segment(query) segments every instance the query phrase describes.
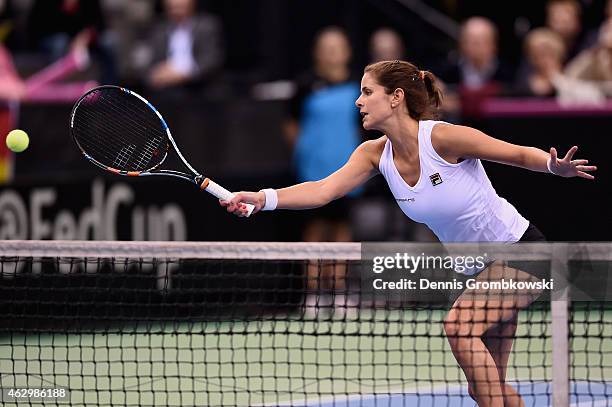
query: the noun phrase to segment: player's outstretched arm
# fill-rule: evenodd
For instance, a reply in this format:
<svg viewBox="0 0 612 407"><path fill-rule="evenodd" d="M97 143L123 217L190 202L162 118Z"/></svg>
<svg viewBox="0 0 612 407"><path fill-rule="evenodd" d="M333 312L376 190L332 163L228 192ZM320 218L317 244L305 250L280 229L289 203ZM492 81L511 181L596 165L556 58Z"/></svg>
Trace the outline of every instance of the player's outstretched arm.
<svg viewBox="0 0 612 407"><path fill-rule="evenodd" d="M581 177L587 179L595 179L589 172L597 170L596 166L588 165L588 159L572 159L578 148L574 145L563 158L558 158L556 148L550 148L550 154L538 148L517 145L493 138L478 130L469 127L454 125L437 125L432 134L432 142L436 150L443 156L451 159L468 158L477 158L541 172L549 172L564 177Z"/></svg>
<svg viewBox="0 0 612 407"><path fill-rule="evenodd" d="M246 213L245 203L252 203L255 207L253 213L263 210L284 209L304 209L317 208L343 196L364 183L378 172L378 163L380 152L381 139L364 142L355 150L346 164L338 170L326 178L318 181L311 181L276 190L267 189L256 192L248 192L244 191L236 193L234 198L229 201L220 201L221 206L227 207L227 211L243 217Z"/></svg>

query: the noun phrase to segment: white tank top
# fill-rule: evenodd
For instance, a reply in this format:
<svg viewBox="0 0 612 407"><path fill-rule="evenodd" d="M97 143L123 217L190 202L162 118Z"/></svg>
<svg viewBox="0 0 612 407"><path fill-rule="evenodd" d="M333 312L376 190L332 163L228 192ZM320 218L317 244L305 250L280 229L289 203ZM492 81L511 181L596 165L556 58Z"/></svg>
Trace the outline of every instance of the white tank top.
<svg viewBox="0 0 612 407"><path fill-rule="evenodd" d="M456 164L449 163L437 154L431 143L431 134L433 127L441 121L419 121L418 138L420 169L420 178L412 188L405 182L399 173L393 161L393 150L391 141L387 140L380 159L379 168L398 204L404 213L414 221L426 224L436 235L441 242L498 242L513 243L519 241L530 223L519 214L515 207L496 193L479 159L468 159Z"/></svg>

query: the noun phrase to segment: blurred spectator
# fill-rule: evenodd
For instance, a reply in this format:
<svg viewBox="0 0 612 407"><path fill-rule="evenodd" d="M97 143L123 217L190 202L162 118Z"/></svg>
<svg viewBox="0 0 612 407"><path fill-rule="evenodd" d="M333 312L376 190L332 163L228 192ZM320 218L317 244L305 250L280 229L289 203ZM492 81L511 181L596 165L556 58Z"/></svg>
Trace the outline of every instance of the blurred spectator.
<svg viewBox="0 0 612 407"><path fill-rule="evenodd" d="M100 80L105 83L115 83L117 79L112 40L105 30L105 24L99 0L35 0L28 19L27 27L31 45L37 50L44 51L49 63L61 58L71 50L81 47L89 47L100 69Z"/></svg>
<svg viewBox="0 0 612 407"><path fill-rule="evenodd" d="M19 100L24 96L25 90L25 85L16 70L10 53L0 42L0 100Z"/></svg>
<svg viewBox="0 0 612 407"><path fill-rule="evenodd" d="M27 78L27 80L23 80L15 67L9 50L0 44L0 101L17 101L21 100L36 101L73 102L86 91L97 85L97 81L81 81L61 82L67 77L86 68L89 62L89 58L86 49L80 47L71 52Z"/></svg>
<svg viewBox="0 0 612 407"><path fill-rule="evenodd" d="M72 52L33 75L24 81L17 70L10 52L2 43L4 38L0 38L0 134L5 135L15 127L16 114L18 103L11 103L24 100L31 101L59 101L72 103L85 91L98 84L92 81L82 82L75 82L68 84L57 82L69 75L84 68L88 62L87 52L79 46ZM10 181L13 175L14 155L7 147L5 143L0 142L0 184Z"/></svg>
<svg viewBox="0 0 612 407"><path fill-rule="evenodd" d="M26 69L28 79L23 79L15 65L12 54L2 42L6 39L8 32L14 29L14 18L11 8L6 6L12 4L0 1L0 100L7 101L18 101L22 100L35 101L73 102L86 90L98 84L94 81L72 81L68 83L63 81L75 73L85 70L89 65L90 58L87 46L90 40L90 32L88 27L74 38L68 52L62 54L53 62L44 64L41 69L31 75ZM33 10L32 13L39 13L41 9ZM37 68L41 68L39 63Z"/></svg>
<svg viewBox="0 0 612 407"><path fill-rule="evenodd" d="M448 65L439 71L440 77L445 84L449 86L445 91L445 98L442 108L447 116L457 114L460 108L463 119L477 117L479 113L480 104L484 98L500 93L503 87L513 81L513 71L501 62L498 56L498 34L497 29L493 22L483 17L471 17L462 24L458 45L460 55L457 61Z"/></svg>
<svg viewBox="0 0 612 407"><path fill-rule="evenodd" d="M564 62L576 56L580 52L582 45L582 24L581 20L582 14L581 4L576 0L549 0L546 6L546 26L559 35L564 43L566 58Z"/></svg>
<svg viewBox="0 0 612 407"><path fill-rule="evenodd" d="M565 65L567 61L579 53L580 49L585 43L581 40L582 34L582 23L581 21L582 11L580 3L576 0L548 0L545 9L545 28L554 33L562 43L563 49L563 58L561 68ZM523 43L524 45L524 51L517 72L517 83L520 87L513 93L524 94L529 94L529 87L526 82L528 77L537 77L531 71L534 67L532 63L528 60L529 56L527 52L527 39L525 38ZM550 93L557 93L553 88ZM543 37L537 33L536 37ZM558 42L555 38L554 43Z"/></svg>
<svg viewBox="0 0 612 407"><path fill-rule="evenodd" d="M195 0L164 0L165 20L158 25L152 38L153 54L152 67L148 73L148 85L154 90L165 90L172 88L177 91L184 90L188 87L194 88L207 83L223 64L224 55L221 24L217 18L209 14L195 12L197 4Z"/></svg>
<svg viewBox="0 0 612 407"><path fill-rule="evenodd" d="M324 29L316 36L313 54L314 65L311 71L298 78L297 92L291 103L291 117L286 125L285 130L290 144L294 146L294 164L298 181L302 182L319 180L325 178L347 162L351 154L360 142L360 128L359 115L354 103L360 93L360 85L357 79L352 75L349 67L352 51L347 36L339 27L329 27ZM350 209L350 199L361 191L354 191L347 197L341 198L322 208L317 209L308 214L308 220L304 231L303 240L308 242L329 241L352 241L352 235L349 221ZM308 284L309 292L318 294L308 296L306 300L306 312L312 315L316 310L316 306L331 306L331 295L335 294L335 303L339 311L345 310L346 298L336 291L345 289L345 279L346 267L330 264L319 268L317 263L308 266ZM329 294L319 298L319 292Z"/></svg>
<svg viewBox="0 0 612 407"><path fill-rule="evenodd" d="M439 72L440 77L448 84L460 85L468 89L476 90L492 82L499 83L508 83L512 81L512 71L499 60L498 56L497 39L498 35L496 27L493 22L483 17L472 17L465 21L460 29L459 46L460 56L458 61Z"/></svg>
<svg viewBox="0 0 612 407"><path fill-rule="evenodd" d="M144 74L150 67L152 56L150 33L154 27L155 17L155 3L149 0L132 0L128 1L118 0L105 0L103 5L104 14L108 23L108 30L116 37L115 44L116 58L118 75L123 83L130 87L142 86Z"/></svg>
<svg viewBox="0 0 612 407"><path fill-rule="evenodd" d="M525 39L525 51L527 60L530 66L530 73L524 77L519 78L516 88L519 93L526 96L557 97L560 103L567 104L598 103L602 101L602 95L597 88L582 81L575 80L563 75L562 71L566 53L565 45L561 37L555 32L546 28L538 28L530 32Z"/></svg>
<svg viewBox="0 0 612 407"><path fill-rule="evenodd" d="M612 17L609 17L602 25L599 31L598 42L592 47L582 52L567 65L565 72L568 77L574 78L591 82L596 84L608 97L612 97ZM608 4L612 4L611 0Z"/></svg>
<svg viewBox="0 0 612 407"><path fill-rule="evenodd" d="M516 88L521 95L553 97L557 94L553 81L554 76L561 74L566 53L566 47L561 37L555 32L546 28L538 28L530 32L526 37L524 45L524 51L530 69L527 75L518 79Z"/></svg>
<svg viewBox="0 0 612 407"><path fill-rule="evenodd" d="M371 63L388 60L405 60L405 45L400 35L394 30L390 28L380 28L373 33L370 38L370 61Z"/></svg>

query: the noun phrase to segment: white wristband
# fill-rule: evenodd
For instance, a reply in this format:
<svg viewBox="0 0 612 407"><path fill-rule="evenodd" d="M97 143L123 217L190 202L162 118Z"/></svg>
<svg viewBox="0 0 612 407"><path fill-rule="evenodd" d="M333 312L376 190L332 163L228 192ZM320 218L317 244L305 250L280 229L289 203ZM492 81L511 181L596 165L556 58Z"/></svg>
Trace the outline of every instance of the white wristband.
<svg viewBox="0 0 612 407"><path fill-rule="evenodd" d="M260 210L265 211L271 211L276 209L278 202L278 197L277 193L275 189L264 189L259 192L264 192L266 199L264 207Z"/></svg>
<svg viewBox="0 0 612 407"><path fill-rule="evenodd" d="M550 156L547 160L547 168L550 173L554 174L554 173L551 168L551 158Z"/></svg>

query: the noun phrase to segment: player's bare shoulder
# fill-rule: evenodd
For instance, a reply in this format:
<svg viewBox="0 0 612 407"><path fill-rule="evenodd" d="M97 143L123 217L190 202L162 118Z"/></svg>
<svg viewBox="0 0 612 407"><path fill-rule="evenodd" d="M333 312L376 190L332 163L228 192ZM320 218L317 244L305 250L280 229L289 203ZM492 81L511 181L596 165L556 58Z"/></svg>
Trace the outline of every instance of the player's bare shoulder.
<svg viewBox="0 0 612 407"><path fill-rule="evenodd" d="M432 142L436 141L440 141L444 142L448 139L452 138L452 134L457 131L457 126L453 124L449 123L445 123L436 123L433 127L431 132L431 136Z"/></svg>
<svg viewBox="0 0 612 407"><path fill-rule="evenodd" d="M387 140L387 136L383 136L376 139L364 141L357 149L362 156L370 162L373 167L377 170L379 166L379 162Z"/></svg>
<svg viewBox="0 0 612 407"><path fill-rule="evenodd" d="M437 153L443 157L449 153L449 148L451 148L453 143L453 136L457 131L458 126L448 123L436 123L431 132L431 142L434 149Z"/></svg>

